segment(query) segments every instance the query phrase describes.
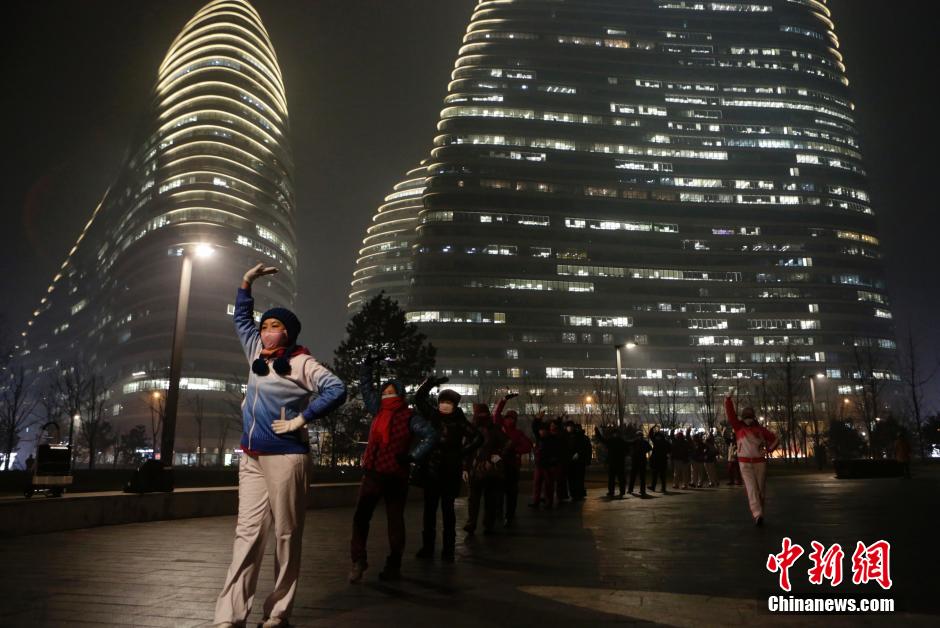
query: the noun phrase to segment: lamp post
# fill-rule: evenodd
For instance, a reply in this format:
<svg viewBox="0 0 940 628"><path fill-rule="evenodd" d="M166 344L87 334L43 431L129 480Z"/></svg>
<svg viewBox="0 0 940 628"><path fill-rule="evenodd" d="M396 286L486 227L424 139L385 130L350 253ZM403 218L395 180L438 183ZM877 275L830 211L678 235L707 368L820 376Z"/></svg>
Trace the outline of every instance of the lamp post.
<svg viewBox="0 0 940 628"><path fill-rule="evenodd" d="M616 363L616 384L617 400L618 426L622 426L624 421L624 408L622 396L622 368L621 349L625 348L629 350L637 346L632 342L628 342L622 345L615 345Z"/></svg>
<svg viewBox="0 0 940 628"><path fill-rule="evenodd" d="M164 471L163 482L164 490L172 491L174 486L172 473L173 469L175 431L179 397L180 380L182 365L182 357L189 303L192 272L192 257L189 251L184 251L180 279L178 304L174 329L169 378L161 443L161 463ZM197 244L191 254L199 258L209 258L214 252L212 246L207 244Z"/></svg>
<svg viewBox="0 0 940 628"><path fill-rule="evenodd" d="M69 451L69 468L71 469L72 462L73 442L73 438L75 422L80 420L80 414L76 412L71 418L70 422L69 431L68 443Z"/></svg>
<svg viewBox="0 0 940 628"><path fill-rule="evenodd" d="M815 382L817 379L822 380L826 378L826 374L819 373L809 377L811 393L811 413L814 430L814 453L818 460L819 452L819 441L818 426L816 412L816 399Z"/></svg>

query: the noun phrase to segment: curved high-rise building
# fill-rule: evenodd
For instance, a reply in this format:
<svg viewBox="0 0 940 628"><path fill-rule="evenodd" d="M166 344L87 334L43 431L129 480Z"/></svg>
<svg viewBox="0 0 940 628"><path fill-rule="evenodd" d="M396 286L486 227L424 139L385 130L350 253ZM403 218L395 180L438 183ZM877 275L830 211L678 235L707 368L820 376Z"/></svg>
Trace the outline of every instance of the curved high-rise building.
<svg viewBox="0 0 940 628"><path fill-rule="evenodd" d="M874 378L888 378L894 340L878 240L848 82L829 8L817 0L585 0L561 3L547 0L479 1L457 57L425 175L420 220L400 240L414 241L410 287L403 303L438 348L438 370L470 394L478 385L537 388L574 412L615 376L615 345L633 345L622 354L632 412L641 412L666 394L680 396L679 413L690 418L699 413L703 365L721 385L740 379L759 379L780 363L796 363L799 375L827 373L831 394L853 392L863 360ZM388 283L380 269L355 283L351 307Z"/></svg>
<svg viewBox="0 0 940 628"><path fill-rule="evenodd" d="M405 307L411 280L411 272L413 268L412 249L416 235L415 228L419 220L419 215L423 208L422 198L425 188L426 166L421 166L407 172L405 179L395 185L392 192L384 198L384 202L378 209L369 226L357 259L347 306L349 310L357 310L364 300L363 295L373 296L381 291Z"/></svg>
<svg viewBox="0 0 940 628"><path fill-rule="evenodd" d="M256 10L245 0L212 0L194 15L171 45L157 73L150 110L122 168L44 295L22 337L29 356L40 372L77 359L113 380L108 417L122 431L136 424L151 424L145 399L167 388L171 343L178 295L182 252L197 243L211 244L217 253L210 259L195 261L183 366L177 452L193 452L197 431L189 402L197 390L204 399L203 448L218 449L218 434L247 367L231 326L235 289L244 270L259 261L280 267L281 272L259 283L256 296L259 310L274 303L290 305L295 297L296 248L294 230L294 199L288 115L284 84L271 41ZM234 441L237 427L228 432Z"/></svg>

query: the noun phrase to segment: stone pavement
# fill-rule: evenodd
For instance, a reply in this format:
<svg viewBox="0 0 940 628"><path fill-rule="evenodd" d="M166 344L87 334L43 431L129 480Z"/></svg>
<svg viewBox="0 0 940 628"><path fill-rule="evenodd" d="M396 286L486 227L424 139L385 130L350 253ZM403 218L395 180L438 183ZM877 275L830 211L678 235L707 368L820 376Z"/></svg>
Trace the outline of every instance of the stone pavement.
<svg viewBox="0 0 940 628"><path fill-rule="evenodd" d="M420 532L419 503L411 502L408 513L409 545L401 584L385 585L375 577L384 558L385 526L381 505L374 520L370 542L371 568L360 586L346 584L351 508L308 511L301 582L293 619L297 626L433 627L537 626L541 628L621 625L720 626L758 623L771 626L865 626L904 622L910 626L938 625L936 511L940 470L923 471L913 480L838 480L822 475L775 475L771 468L767 526L759 530L750 525L742 488L731 487L678 491L645 499L606 500L596 488L585 502L536 513L523 506L517 527L459 541L457 564L425 563L412 559ZM0 626L207 626L230 558L234 517L216 517L105 527L0 540L4 576L0 600ZM836 589L808 585L806 571L810 564L805 554L790 571L796 597L894 598L897 613L816 616L771 614L766 610L767 596L783 594L765 565L768 554L779 552L783 535L809 549L811 540L841 543L847 554L844 563L846 582ZM894 588L851 584L851 555L857 540L870 543L883 538L892 542L891 567ZM255 606L272 587L273 558L268 553ZM461 499L457 517L465 513Z"/></svg>

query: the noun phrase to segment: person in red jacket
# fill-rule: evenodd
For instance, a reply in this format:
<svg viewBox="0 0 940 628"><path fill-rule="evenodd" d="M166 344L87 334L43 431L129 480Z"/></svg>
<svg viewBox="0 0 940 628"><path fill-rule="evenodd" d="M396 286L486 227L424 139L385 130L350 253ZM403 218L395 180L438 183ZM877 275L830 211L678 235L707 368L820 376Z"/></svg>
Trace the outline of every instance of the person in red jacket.
<svg viewBox="0 0 940 628"><path fill-rule="evenodd" d="M514 520L518 502L519 480L522 456L530 453L533 448L533 442L517 427L518 415L516 411L510 410L503 414L504 408L507 402L519 395L515 393L509 393L497 403L494 414L494 418L512 444L512 454L507 457L505 469L504 502L505 527L512 526Z"/></svg>
<svg viewBox="0 0 940 628"><path fill-rule="evenodd" d="M366 448L362 460L363 474L353 521L352 538L350 544L352 564L348 577L350 583L360 582L367 567L367 543L371 519L379 501L385 501L390 552L379 578L383 580L399 580L405 537L404 510L407 498L410 465L427 457L437 441L437 431L428 420L408 405L404 386L400 381L392 379L385 382L376 390L373 384L373 376L376 366L371 360L361 366L359 389L366 411L373 415Z"/></svg>
<svg viewBox="0 0 940 628"><path fill-rule="evenodd" d="M753 407L745 407L741 413L741 419L738 418L733 401L729 393L725 400L726 415L734 432L737 445L737 455L741 475L743 479L750 509L756 526L761 527L764 522L763 510L765 501L766 477L766 455L773 451L778 443L777 437L767 429L757 423Z"/></svg>

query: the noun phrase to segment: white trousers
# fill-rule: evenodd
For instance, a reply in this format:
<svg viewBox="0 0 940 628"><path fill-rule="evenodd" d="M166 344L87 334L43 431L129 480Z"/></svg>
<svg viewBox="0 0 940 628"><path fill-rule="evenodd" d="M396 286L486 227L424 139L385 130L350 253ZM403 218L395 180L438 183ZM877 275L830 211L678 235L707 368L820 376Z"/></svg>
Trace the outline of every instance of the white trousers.
<svg viewBox="0 0 940 628"><path fill-rule="evenodd" d="M217 600L214 623L232 622L237 624L246 622L250 614L262 561L270 530L274 527L275 539L275 586L263 605L264 617L288 619L292 608L300 567L303 530L307 501L307 488L309 481L309 457L305 454L273 454L254 457L243 454L240 461L238 514L232 561L222 591Z"/></svg>
<svg viewBox="0 0 940 628"><path fill-rule="evenodd" d="M749 505L752 515L755 520L759 517L763 517L763 510L766 494L766 463L762 462L758 463L740 462L739 465L747 496Z"/></svg>

